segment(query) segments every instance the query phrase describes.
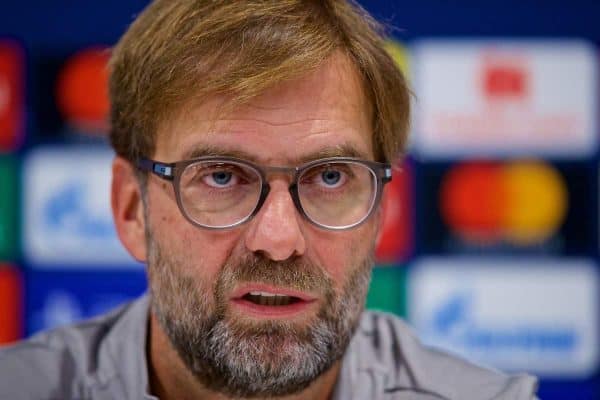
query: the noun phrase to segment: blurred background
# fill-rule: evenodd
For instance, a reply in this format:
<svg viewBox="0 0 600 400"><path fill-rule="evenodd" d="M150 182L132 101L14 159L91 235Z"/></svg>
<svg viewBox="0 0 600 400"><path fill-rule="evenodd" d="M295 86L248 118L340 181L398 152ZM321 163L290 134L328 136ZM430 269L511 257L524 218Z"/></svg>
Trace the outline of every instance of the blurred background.
<svg viewBox="0 0 600 400"><path fill-rule="evenodd" d="M598 307L599 243L598 228L599 157L598 153L600 2L589 0L527 2L516 0L459 1L423 0L416 2L361 0L361 4L382 21L394 27L388 48L409 78L415 94L412 138L407 157L384 195L389 209L367 307L390 311L406 318L425 341L502 370L531 372L541 378L540 399L600 399ZM106 70L107 51L147 2L142 0L67 1L4 1L0 5L0 343L9 343L42 330L101 313L145 291L144 266L133 262L116 239L110 213L108 189L112 154L106 143Z"/></svg>

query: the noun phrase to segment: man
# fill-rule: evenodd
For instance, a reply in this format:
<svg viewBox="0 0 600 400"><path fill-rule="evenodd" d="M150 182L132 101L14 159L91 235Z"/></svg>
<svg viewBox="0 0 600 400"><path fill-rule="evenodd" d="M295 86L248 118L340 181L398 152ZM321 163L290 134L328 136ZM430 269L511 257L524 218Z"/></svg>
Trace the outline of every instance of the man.
<svg viewBox="0 0 600 400"><path fill-rule="evenodd" d="M402 151L408 126L409 96L405 81L383 49L377 26L358 6L340 0L318 1L283 0L263 1L156 0L139 16L114 50L111 62L112 142L117 155L113 164L112 208L119 237L133 257L148 264L149 295L111 314L79 325L41 334L0 354L0 397L10 399L223 399L260 398L305 399L534 399L535 379L526 376L508 377L421 346L403 322L389 315L363 312L375 245L384 210L378 206L384 184L391 178L390 165Z"/></svg>

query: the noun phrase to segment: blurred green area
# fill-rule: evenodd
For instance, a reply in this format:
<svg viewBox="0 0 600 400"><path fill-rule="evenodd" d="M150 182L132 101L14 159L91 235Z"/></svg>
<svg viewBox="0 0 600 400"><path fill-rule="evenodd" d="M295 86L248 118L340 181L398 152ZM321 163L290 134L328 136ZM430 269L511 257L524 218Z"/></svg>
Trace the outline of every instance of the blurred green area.
<svg viewBox="0 0 600 400"><path fill-rule="evenodd" d="M407 277L406 268L401 265L378 265L373 269L371 285L368 293L366 307L371 310L376 310L390 312L401 317L406 317L406 297Z"/></svg>
<svg viewBox="0 0 600 400"><path fill-rule="evenodd" d="M11 260L15 258L18 245L18 217L19 213L17 176L16 161L13 156L2 155L0 158L0 260Z"/></svg>

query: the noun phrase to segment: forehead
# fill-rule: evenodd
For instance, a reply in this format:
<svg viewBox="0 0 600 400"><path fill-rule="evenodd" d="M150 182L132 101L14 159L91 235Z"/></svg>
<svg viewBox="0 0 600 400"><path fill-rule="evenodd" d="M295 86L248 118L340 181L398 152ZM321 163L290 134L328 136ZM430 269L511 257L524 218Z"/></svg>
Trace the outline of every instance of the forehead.
<svg viewBox="0 0 600 400"><path fill-rule="evenodd" d="M290 164L302 159L310 158L310 154L330 154L349 152L354 154L339 154L373 159L371 108L365 97L361 79L352 64L346 57L336 54L329 59L318 69L301 77L270 88L250 101L225 113L221 111L227 107L227 97L215 96L198 104L191 103L182 108L170 119L159 126L154 158L170 162L202 155L207 152L211 154L243 154L247 158L266 163Z"/></svg>

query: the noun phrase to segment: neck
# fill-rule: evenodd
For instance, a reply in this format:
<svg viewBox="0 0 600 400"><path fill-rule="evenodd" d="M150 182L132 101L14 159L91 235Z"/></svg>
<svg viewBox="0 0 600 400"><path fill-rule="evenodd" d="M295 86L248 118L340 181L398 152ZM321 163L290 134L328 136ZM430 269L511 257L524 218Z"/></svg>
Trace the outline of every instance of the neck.
<svg viewBox="0 0 600 400"><path fill-rule="evenodd" d="M150 317L147 351L149 384L151 393L161 400L190 400L194 399L217 400L226 400L231 398L219 393L209 390L202 385L188 369L173 347L151 310ZM334 366L317 378L311 385L301 392L286 397L270 397L271 400L325 400L330 399L341 367L339 360Z"/></svg>

